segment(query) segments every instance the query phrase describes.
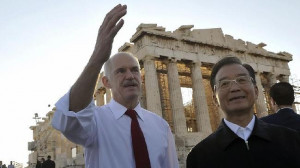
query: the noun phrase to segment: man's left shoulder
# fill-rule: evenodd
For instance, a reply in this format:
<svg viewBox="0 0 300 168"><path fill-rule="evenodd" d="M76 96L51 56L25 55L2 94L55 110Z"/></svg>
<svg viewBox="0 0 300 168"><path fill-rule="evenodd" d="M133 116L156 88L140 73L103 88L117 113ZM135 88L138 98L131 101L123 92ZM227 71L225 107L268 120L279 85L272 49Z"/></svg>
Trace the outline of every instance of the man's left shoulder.
<svg viewBox="0 0 300 168"><path fill-rule="evenodd" d="M282 118L277 114L279 113L275 113L273 114L272 114L259 118L259 120L269 123L278 122L278 120L282 120Z"/></svg>
<svg viewBox="0 0 300 168"><path fill-rule="evenodd" d="M285 138L290 139L292 135L294 138L295 136L295 138L300 140L300 134L295 130L279 125L266 123L264 122L258 122L260 123L259 125L264 128L266 132L273 134L271 135L276 136L273 138ZM279 136L281 137L278 137Z"/></svg>

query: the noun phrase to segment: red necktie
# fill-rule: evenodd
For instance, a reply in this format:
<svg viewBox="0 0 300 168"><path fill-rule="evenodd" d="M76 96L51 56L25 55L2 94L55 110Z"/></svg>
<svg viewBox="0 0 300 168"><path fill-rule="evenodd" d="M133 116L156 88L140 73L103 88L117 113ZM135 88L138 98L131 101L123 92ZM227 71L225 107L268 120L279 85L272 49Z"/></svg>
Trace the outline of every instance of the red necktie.
<svg viewBox="0 0 300 168"><path fill-rule="evenodd" d="M143 133L139 125L137 118L136 113L134 110L128 109L125 114L127 115L132 119L131 124L131 129L132 143L135 160L136 166L136 168L151 168L147 147Z"/></svg>

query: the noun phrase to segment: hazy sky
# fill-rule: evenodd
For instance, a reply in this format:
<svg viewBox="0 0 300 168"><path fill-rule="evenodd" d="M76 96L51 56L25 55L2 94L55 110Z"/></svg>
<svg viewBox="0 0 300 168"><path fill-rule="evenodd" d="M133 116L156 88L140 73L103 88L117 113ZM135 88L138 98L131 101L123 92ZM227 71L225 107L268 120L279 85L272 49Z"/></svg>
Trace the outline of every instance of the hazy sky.
<svg viewBox="0 0 300 168"><path fill-rule="evenodd" d="M7 164L12 160L26 164L28 158L27 143L32 140L32 131L28 128L36 123L32 118L36 112L43 116L52 109L55 103L73 84L83 69L93 50L98 29L106 13L112 8L119 3L128 5L128 14L124 17L125 23L122 29L116 37L112 53L116 52L119 47L129 40L140 23L155 23L169 31L173 31L182 25L194 25L194 29L217 28L222 28L224 34L232 35L236 39L240 39L257 44L263 42L267 44L266 49L273 52L286 51L293 54L293 61L289 63L292 74L296 75L300 68L300 32L300 9L300 1L296 0L281 1L277 0L263 0L239 1L229 0L225 1L209 0L196 0L192 1L166 0L139 1L91 0L87 1L79 0L0 0L0 95L1 109L0 116L1 122L0 131L1 135L0 142L0 159Z"/></svg>

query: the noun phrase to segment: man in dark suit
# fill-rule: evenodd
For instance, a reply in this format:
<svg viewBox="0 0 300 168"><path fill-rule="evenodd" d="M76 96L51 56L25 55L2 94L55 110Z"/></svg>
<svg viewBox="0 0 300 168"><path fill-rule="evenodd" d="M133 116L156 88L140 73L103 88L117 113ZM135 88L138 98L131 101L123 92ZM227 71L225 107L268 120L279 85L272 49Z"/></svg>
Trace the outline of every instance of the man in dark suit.
<svg viewBox="0 0 300 168"><path fill-rule="evenodd" d="M55 168L55 162L51 160L51 156L49 154L46 161L42 163L42 168Z"/></svg>
<svg viewBox="0 0 300 168"><path fill-rule="evenodd" d="M238 58L234 57L225 57L215 64L212 70L210 82L213 92L213 97L216 104L223 110L225 117L216 131L203 140L192 149L187 158L187 168L255 168L262 167L283 168L300 167L300 136L296 131L283 127L269 124L257 119L254 113L254 104L258 95L258 90L255 79L255 73L252 67L247 64L242 64Z"/></svg>
<svg viewBox="0 0 300 168"><path fill-rule="evenodd" d="M300 133L300 115L299 115L293 111L292 106L293 102L294 104L294 98L295 100L293 86L290 84L286 82L280 82L273 85L270 90L270 95L272 108L275 113L265 117L260 118L265 122L273 124L280 125L296 130Z"/></svg>

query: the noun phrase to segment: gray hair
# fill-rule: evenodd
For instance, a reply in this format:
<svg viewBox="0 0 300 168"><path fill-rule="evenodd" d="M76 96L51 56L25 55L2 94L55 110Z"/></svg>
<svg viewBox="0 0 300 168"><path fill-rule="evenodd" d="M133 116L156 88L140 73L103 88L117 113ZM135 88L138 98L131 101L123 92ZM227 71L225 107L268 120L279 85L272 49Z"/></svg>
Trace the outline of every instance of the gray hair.
<svg viewBox="0 0 300 168"><path fill-rule="evenodd" d="M138 63L139 69L140 67L139 62L137 58L138 57L135 57L132 53L128 52L119 52L109 58L105 63L104 66L104 76L105 76L109 78L109 77L111 74L112 60L113 60L115 56L122 54L128 55L133 57Z"/></svg>

